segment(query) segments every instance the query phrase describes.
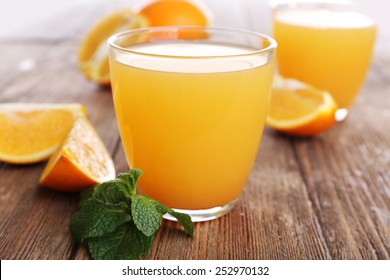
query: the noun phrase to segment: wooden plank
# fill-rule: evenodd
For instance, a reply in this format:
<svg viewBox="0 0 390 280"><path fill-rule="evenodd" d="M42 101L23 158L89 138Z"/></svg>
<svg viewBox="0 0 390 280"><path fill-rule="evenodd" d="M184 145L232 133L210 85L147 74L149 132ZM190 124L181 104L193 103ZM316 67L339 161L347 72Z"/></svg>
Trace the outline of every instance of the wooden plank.
<svg viewBox="0 0 390 280"><path fill-rule="evenodd" d="M39 188L37 183L45 163L23 166L16 166L0 163L0 216L0 259L66 259L70 257L74 245L68 229L68 225L71 217L77 208L78 194L67 194ZM109 90L100 88L85 80L76 67L75 62L75 46L72 41L53 45L48 50L47 45L41 45L41 55L36 57L37 62L33 70L22 72L17 72L10 82L1 87L0 102L78 102L87 106L89 118L111 153L115 150L118 139L118 135L111 94ZM40 46L34 45L37 50Z"/></svg>
<svg viewBox="0 0 390 280"><path fill-rule="evenodd" d="M29 45L29 50L30 51L26 52L26 45L21 43L15 44L0 43L0 61L2 62L0 65L0 88L4 87L6 83L11 83L12 78L16 76L24 73L30 71L33 66L37 63L37 58L42 57L42 54L50 48L50 44L46 46L41 44L36 45L34 44ZM0 100L4 97L5 93L1 91L0 94Z"/></svg>
<svg viewBox="0 0 390 280"><path fill-rule="evenodd" d="M65 194L41 188L37 186L38 179L44 164L22 166L16 166L0 164L0 249L0 259L67 259L71 252L73 243L67 226L71 216L75 210L78 198L78 194Z"/></svg>
<svg viewBox="0 0 390 280"><path fill-rule="evenodd" d="M297 158L307 185L309 197L317 215L329 249L333 259L389 259L390 251L390 188L390 148L390 131L384 128L390 125L389 118L386 112L390 106L390 99L385 97L390 87L381 81L380 74L372 70L357 102L351 110L347 120L337 125L327 133L313 139L294 140L293 145L297 154Z"/></svg>
<svg viewBox="0 0 390 280"><path fill-rule="evenodd" d="M390 259L390 132L387 128L390 124L390 66L388 52L379 52L362 91L347 120L328 131L313 138L297 139L282 136L266 129L260 151L247 185L238 203L231 213L217 220L196 224L194 238L189 237L179 230L177 223L165 221L157 234L151 250L145 259ZM57 24L45 25L30 34L34 36L20 37L0 44L0 102L80 102L88 107L90 119L115 159L117 172L128 171L123 149L118 141L118 134L110 91L100 88L85 80L78 70L76 64L76 55L82 35L104 14L130 2L124 1L112 2L77 10L57 19ZM68 228L69 219L77 209L78 195L61 193L37 187L37 181L45 163L25 166L16 166L0 163L0 259L89 259L87 251L73 243ZM207 2L215 16L215 25L263 31L260 2L253 0L228 2L221 0ZM21 71L19 66L27 62L34 66Z"/></svg>

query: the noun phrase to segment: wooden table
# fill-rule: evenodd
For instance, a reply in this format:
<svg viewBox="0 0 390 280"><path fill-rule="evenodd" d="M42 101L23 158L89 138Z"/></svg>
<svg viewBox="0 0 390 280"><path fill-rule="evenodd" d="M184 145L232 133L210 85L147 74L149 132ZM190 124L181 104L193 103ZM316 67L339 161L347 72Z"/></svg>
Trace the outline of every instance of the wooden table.
<svg viewBox="0 0 390 280"><path fill-rule="evenodd" d="M177 223L165 221L156 236L151 250L145 259L390 259L390 52L377 52L360 95L347 120L338 124L328 131L315 137L298 139L282 136L266 128L255 165L241 198L232 212L217 220L195 224L195 237L191 238L177 230ZM3 38L0 42L0 102L79 102L87 106L90 118L113 157L118 172L128 171L116 124L111 92L86 81L76 66L76 54L83 34L103 15L121 6L130 5L131 1L106 1L110 4L99 2L93 6L81 7L38 28L34 28L13 38ZM23 166L0 163L0 259L89 259L86 249L73 243L68 227L71 216L77 211L78 194L62 193L38 187L37 182L45 163ZM214 25L260 30L258 25L264 22L259 1L233 1L213 0L207 2L215 16Z"/></svg>

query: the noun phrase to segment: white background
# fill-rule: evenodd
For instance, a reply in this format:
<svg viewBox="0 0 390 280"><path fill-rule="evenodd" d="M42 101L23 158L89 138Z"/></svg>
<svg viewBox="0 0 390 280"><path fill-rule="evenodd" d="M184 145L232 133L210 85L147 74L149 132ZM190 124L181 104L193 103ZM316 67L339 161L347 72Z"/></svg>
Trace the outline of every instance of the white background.
<svg viewBox="0 0 390 280"><path fill-rule="evenodd" d="M232 280L236 279L241 280L251 279L282 280L292 280L296 279L303 280L318 280L341 279L365 280L369 279L382 280L388 280L390 273L390 262L374 260L368 261L264 261L221 260L207 261L185 261L181 260L171 261L163 261L6 261L2 262L2 279L7 280L32 279L49 280L89 279L100 280L154 280L159 279L176 280L182 280L186 279L195 280ZM174 269L180 266L184 272L188 269L206 269L207 273L206 276L136 276L122 276L122 270L128 267L133 268L161 269L162 267ZM239 275L215 275L218 267L269 267L269 276Z"/></svg>
<svg viewBox="0 0 390 280"><path fill-rule="evenodd" d="M9 37L15 35L20 30L24 30L29 27L45 21L53 20L56 16L78 7L82 7L87 8L89 3L95 3L111 2L116 0L0 0L0 37ZM390 18L389 14L390 8L390 1L382 0L355 0L361 7L364 11L374 19L378 26L379 34L379 40L390 40ZM265 8L269 0L256 0L259 1L263 1ZM129 0L129 7L133 3L138 1L136 0ZM227 3L231 1L250 1L248 0L225 0ZM270 9L263 11L259 11L259 13L270 13ZM212 0L202 0L207 5L207 1L214 1ZM262 32L270 32L267 30L262 30Z"/></svg>

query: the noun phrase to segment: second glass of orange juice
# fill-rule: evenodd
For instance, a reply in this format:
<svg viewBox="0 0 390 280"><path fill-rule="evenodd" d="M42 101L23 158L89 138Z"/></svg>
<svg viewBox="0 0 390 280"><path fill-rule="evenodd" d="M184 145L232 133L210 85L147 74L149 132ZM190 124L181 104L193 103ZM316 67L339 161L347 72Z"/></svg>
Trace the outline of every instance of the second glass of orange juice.
<svg viewBox="0 0 390 280"><path fill-rule="evenodd" d="M187 27L165 27L135 30L117 34L109 39L111 76L114 101L120 133L129 165L145 171L138 185L139 192L149 196L170 207L189 214L194 221L202 221L216 218L228 212L240 196L254 162L263 131L274 71L274 51L277 43L271 38L256 33L215 28Z"/></svg>
<svg viewBox="0 0 390 280"><path fill-rule="evenodd" d="M375 25L369 17L358 11L353 5L321 2L311 2L281 4L274 7L274 36L278 43L278 65L279 73L283 76L297 79L330 92L340 107L346 109L352 105L363 82L370 63L376 32Z"/></svg>

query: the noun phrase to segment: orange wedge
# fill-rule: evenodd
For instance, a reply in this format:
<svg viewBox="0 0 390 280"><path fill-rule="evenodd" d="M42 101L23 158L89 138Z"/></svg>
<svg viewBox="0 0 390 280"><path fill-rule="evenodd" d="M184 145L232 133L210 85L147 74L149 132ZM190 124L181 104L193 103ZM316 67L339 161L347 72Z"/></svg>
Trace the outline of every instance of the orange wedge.
<svg viewBox="0 0 390 280"><path fill-rule="evenodd" d="M327 130L336 122L335 115L337 108L336 102L328 92L321 90L309 85L293 79L285 79L277 75L274 81L269 112L267 116L266 124L270 127L280 132L297 136L311 136Z"/></svg>
<svg viewBox="0 0 390 280"><path fill-rule="evenodd" d="M110 36L118 32L137 28L146 27L146 21L142 16L138 15L127 9L120 10L113 13L104 18L93 27L84 39L79 50L78 59L78 65L81 70L88 79L103 86L110 86L110 81L109 66L107 40Z"/></svg>
<svg viewBox="0 0 390 280"><path fill-rule="evenodd" d="M87 187L115 178L115 172L114 165L110 156L103 143L95 130L87 119L83 117L78 117L75 122L72 129L63 143L52 156L46 166L40 178L40 185L57 190L70 192L75 191L79 191Z"/></svg>
<svg viewBox="0 0 390 280"><path fill-rule="evenodd" d="M72 127L76 117L87 114L85 107L79 104L43 104L21 103L6 103L0 105L0 161L18 164L27 164L37 162L48 158L57 148L64 139Z"/></svg>

